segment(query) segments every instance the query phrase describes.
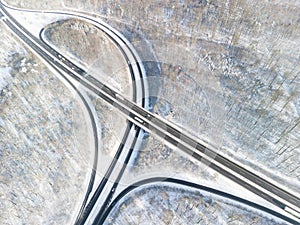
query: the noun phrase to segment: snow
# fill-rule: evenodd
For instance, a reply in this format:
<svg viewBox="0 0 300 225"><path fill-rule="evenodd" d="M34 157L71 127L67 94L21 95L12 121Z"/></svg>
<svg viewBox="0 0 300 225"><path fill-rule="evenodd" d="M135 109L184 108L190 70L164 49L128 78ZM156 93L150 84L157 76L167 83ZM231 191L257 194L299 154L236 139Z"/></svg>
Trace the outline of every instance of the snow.
<svg viewBox="0 0 300 225"><path fill-rule="evenodd" d="M209 167L198 162L190 156L181 156L183 159L178 158L182 153L174 149L170 156L167 158L162 157L164 149L161 149L161 145L153 143L150 138L148 148L153 148L156 150L150 149L143 149L147 153L143 156L141 155L144 159L137 161L137 165L142 169L134 168L130 169L124 178L121 183L126 187L127 184L154 177L171 177L192 182L216 189L228 193L266 207L287 216L291 215L277 207L227 178L217 173ZM177 168L181 164L181 169ZM177 152L178 156L174 153ZM117 191L120 192L121 188Z"/></svg>
<svg viewBox="0 0 300 225"><path fill-rule="evenodd" d="M214 188L231 193L249 200L251 200L266 206L275 210L279 210L264 200L243 188L238 186L234 183L226 178L219 176L214 180L203 179L198 177L192 177L191 175L182 174L176 176L183 179L189 179L196 182L202 182L200 183ZM33 32L37 37L42 27L58 19L58 15L43 14L43 16L39 13L25 12L21 13L12 12L15 10L10 10L13 15L20 21L22 21L25 28ZM282 98L278 100L277 104L273 105L274 109L280 111L284 107L285 103L285 99ZM0 76L0 89L3 89L7 84L8 75ZM245 155L238 151L238 153L234 152L232 153L236 155L236 161L240 158L245 158ZM122 87L117 83L112 80L108 80L108 84L109 83L119 89ZM291 106L291 112L293 112L293 116L296 116L297 107L292 105ZM5 74L5 67L0 73L1 74ZM26 73L26 68L22 68L21 71ZM234 130L237 131L235 135L239 135L240 130ZM255 158L261 157L257 152ZM256 162L255 163L263 168L263 165ZM248 39L240 39L248 43ZM214 173L208 170L210 174L215 174ZM211 61L213 69L215 66ZM270 170L270 174L275 171ZM174 59L172 58L171 62L173 63ZM230 142L230 139L226 140L226 141ZM168 51L168 50L162 52L164 53ZM296 180L294 184L298 183ZM239 146L241 143L239 141ZM34 24L31 22L34 21ZM177 63L180 64L181 62ZM171 174L174 175L174 173Z"/></svg>
<svg viewBox="0 0 300 225"><path fill-rule="evenodd" d="M154 224L169 224L171 219L171 224L201 224L206 222L206 224L231 224L232 221L238 220L233 224L243 224L253 222L256 224L286 224L286 222L260 211L228 199L209 193L210 192L196 190L192 188L185 188L181 186L169 183L160 183L158 182L145 185L137 188L125 196L122 201L117 204L110 214L106 223L121 224L125 221L128 223L139 224L143 221L150 221Z"/></svg>
<svg viewBox="0 0 300 225"><path fill-rule="evenodd" d="M47 25L53 22L60 20L66 19L70 17L62 14L49 13L45 13L36 11L37 12L31 11L17 11L10 8L6 10L18 21L19 21L22 26L29 31L34 35L39 38L40 31Z"/></svg>
<svg viewBox="0 0 300 225"><path fill-rule="evenodd" d="M11 78L10 73L10 68L8 67L0 67L0 91L4 89L8 84L8 80Z"/></svg>

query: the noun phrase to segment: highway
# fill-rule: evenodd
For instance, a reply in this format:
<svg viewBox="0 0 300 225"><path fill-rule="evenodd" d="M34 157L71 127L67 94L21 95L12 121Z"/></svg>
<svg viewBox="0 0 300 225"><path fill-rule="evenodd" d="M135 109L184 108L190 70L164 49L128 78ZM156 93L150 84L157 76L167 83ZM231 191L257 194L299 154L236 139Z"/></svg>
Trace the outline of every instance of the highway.
<svg viewBox="0 0 300 225"><path fill-rule="evenodd" d="M108 206L112 198L113 198L114 192L117 188L120 180L131 157L133 151L136 147L137 140L140 139L144 132L144 131L139 128L135 128L131 122L129 122L122 140L116 153L108 169L89 202L84 209L80 211L75 224L84 224L88 218L95 205L98 204L99 206L99 198L106 187L109 183L107 182L111 179L113 172L118 173L117 178L113 183L113 185L111 185L109 193L104 197L104 201L100 201L101 205L102 205L98 213L102 213ZM140 60L134 51L128 48L129 52L124 50L124 46L126 46L126 42L120 37L115 32L112 38L111 32L104 31L106 29L100 29L105 32L119 49L128 64L129 69L131 74L133 87L133 101L136 102L138 101L140 106L146 108L148 103L147 98L147 91L145 91L145 87L144 78L145 76L143 67L144 66L140 64ZM122 167L120 171L116 171L116 166L118 161L122 161ZM40 38L46 45L50 45L45 42L43 37L44 29L42 29L40 33ZM129 136L133 136L134 138L130 140ZM142 84L136 85L138 81ZM57 50L55 54L58 54ZM134 69L135 66L138 69ZM98 82L92 78L95 82ZM130 53L131 57L128 56ZM125 155L122 157L121 154ZM120 159L124 158L124 160Z"/></svg>
<svg viewBox="0 0 300 225"><path fill-rule="evenodd" d="M80 209L79 215L83 214L86 205L90 195L92 192L95 180L96 173L98 162L98 156L99 152L98 151L99 143L98 130L96 122L95 117L88 104L85 98L77 87L75 87L73 83L62 73L58 70L56 68L56 72L75 90L77 94L80 98L88 112L91 122L93 132L94 142L94 157L91 174L90 177L88 186L83 200Z"/></svg>
<svg viewBox="0 0 300 225"><path fill-rule="evenodd" d="M143 179L132 184L122 191L114 200L104 214L99 214L93 225L102 225L108 219L109 215L119 202L122 202L122 198L126 197L128 195L138 189L146 187L150 185L174 184L184 187L192 188L199 191L203 191L223 197L241 203L269 214L277 217L292 224L299 224L294 220L275 211L255 203L245 199L221 191L216 189L197 184L183 180L174 178L166 177L154 177L156 178Z"/></svg>
<svg viewBox="0 0 300 225"><path fill-rule="evenodd" d="M62 71L67 74L73 79L79 82L89 90L93 92L125 114L130 121L139 127L151 133L175 146L189 156L207 163L210 167L261 197L291 214L300 215L300 201L299 197L294 195L275 185L270 181L258 176L253 172L246 169L241 165L228 159L220 154L211 146L194 137L193 134L189 134L170 122L165 120L127 99L80 68L52 49L40 40L33 39L24 28L11 18L1 3L1 17L4 16L3 22L25 43L52 66ZM295 221L299 219L299 216L295 217ZM135 140L139 140L138 136Z"/></svg>
<svg viewBox="0 0 300 225"><path fill-rule="evenodd" d="M98 155L98 139L96 140L95 145L96 152L94 160L93 170L87 192L76 220L75 224L84 224L96 203L99 204L99 199L102 206L102 211L106 208L113 196L115 190L119 183L117 179L112 185L108 182L111 178L113 173L117 173L117 177L121 177L130 158L133 150L135 149L137 143L137 139L143 139L144 132L140 128L136 128L131 122L129 122L119 147L108 169L104 175L103 178L90 199L89 198L93 188L96 171ZM140 59L136 56L136 53L129 48L124 51L124 42L121 37L117 42L116 37L112 38L110 34L112 33L105 32L115 43L118 46L129 65L128 65L133 82L133 101L138 101L138 105L142 107L147 107L148 102L147 97L147 91L145 88L144 80L145 72L140 63ZM57 51L50 47L45 43L42 35L44 30L41 30L40 35L40 40L39 40L31 34L12 17L10 18L16 24L17 24L25 35L36 42L39 42L44 49L50 52L74 70L80 71L83 74L82 70L57 52ZM66 71L56 67L55 64L57 60L55 59L51 59L45 55L41 54L42 58L59 72L64 77L63 73L69 74ZM99 198L105 188L107 189L110 188L109 194L106 196L102 196L103 200ZM114 171L118 162L122 162L123 167L118 171ZM97 82L94 78L84 73L88 78ZM35 50L39 51L35 46L31 45ZM2 9L9 15L3 7ZM97 134L96 130L93 134ZM121 44L119 43L121 39Z"/></svg>

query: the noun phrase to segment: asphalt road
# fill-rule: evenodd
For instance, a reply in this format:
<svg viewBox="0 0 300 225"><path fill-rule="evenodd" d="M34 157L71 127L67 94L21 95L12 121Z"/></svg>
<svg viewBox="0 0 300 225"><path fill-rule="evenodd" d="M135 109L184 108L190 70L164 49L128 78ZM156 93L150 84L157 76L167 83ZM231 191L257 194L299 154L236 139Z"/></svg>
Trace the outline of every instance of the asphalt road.
<svg viewBox="0 0 300 225"><path fill-rule="evenodd" d="M47 61L54 67L64 72L74 79L78 81L88 89L92 91L109 103L117 108L126 115L131 122L144 129L167 141L195 159L207 162L210 167L239 184L277 206L285 210L290 209L294 210L295 214L300 212L300 198L275 185L270 181L258 176L253 172L217 153L213 148L193 137L194 136L183 131L175 125L162 119L158 116L151 113L129 100L126 99L110 88L94 78L89 74L66 59L54 53L46 48L37 40L31 40L21 26L10 18L1 20L35 52ZM9 18L2 5L1 6L2 14Z"/></svg>
<svg viewBox="0 0 300 225"><path fill-rule="evenodd" d="M99 197L109 181L118 161L120 161L121 156L124 158L123 167L120 171L115 171L118 173L118 177L121 177L135 147L137 141L136 139L144 133L140 128L136 129L130 121L128 124L121 143L109 167L99 185L98 185L89 202L88 199L92 191L97 168L98 150L98 139L95 139L95 151L96 151L92 173L87 192L76 220L75 224L84 224L96 203L99 202ZM114 39L112 39L118 47L119 46L122 53L128 63L129 68L133 82L133 100L135 103L138 99L140 107L146 107L147 104L145 86L143 76L143 69L140 64L140 60L136 57L134 52L129 52L133 55L134 61L128 58L127 54L121 46L124 44L118 42ZM95 79L91 76L87 74L80 68L76 66L68 60L63 57L56 51L47 45L43 40L41 35L43 30L40 33L40 40L35 37L23 27L12 17L9 18L21 29L23 34L22 37L27 37L39 43L46 50L69 66L74 70L84 75L87 79L91 80L99 86L102 85ZM32 44L31 47L36 51L40 52L40 56L59 72L64 78L63 72L67 73L65 69L61 73L60 67L55 67L56 60L47 56L48 55L43 54L37 46ZM102 204L101 211L108 207L108 205L113 195L115 190L119 183L117 179L112 186L108 196L101 202ZM132 143L127 144L129 135L134 136ZM13 28L12 23L8 22L8 27ZM125 145L130 145L130 149L124 149ZM137 80L142 83L140 85L136 85ZM1 9L8 14L9 15L7 11L3 8ZM94 131L94 135L97 135L97 131ZM141 89L142 90L138 90L137 86ZM87 103L85 102L86 106L88 107ZM1 12L0 17L3 15ZM79 81L81 80L77 79L75 80ZM93 123L93 129L95 126Z"/></svg>
<svg viewBox="0 0 300 225"><path fill-rule="evenodd" d="M103 215L98 217L92 225L101 225L105 222L109 215L114 209L120 200L126 196L137 189L139 189L149 185L154 184L159 185L167 183L176 184L181 186L195 189L199 191L203 191L227 198L249 206L269 214L275 216L292 224L298 225L300 224L296 221L275 211L255 203L245 199L221 191L216 189L197 184L190 182L184 180L166 177L154 177L156 178L144 179L136 182L129 186L125 189L117 196Z"/></svg>

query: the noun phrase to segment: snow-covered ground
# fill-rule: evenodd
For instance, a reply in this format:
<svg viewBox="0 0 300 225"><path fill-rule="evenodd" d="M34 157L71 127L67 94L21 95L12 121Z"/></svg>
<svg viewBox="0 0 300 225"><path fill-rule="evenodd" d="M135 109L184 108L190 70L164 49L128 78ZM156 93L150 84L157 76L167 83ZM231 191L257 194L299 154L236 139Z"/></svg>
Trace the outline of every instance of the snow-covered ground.
<svg viewBox="0 0 300 225"><path fill-rule="evenodd" d="M88 123L85 119L82 108L72 92L34 56L21 44L14 40L11 36L7 36L10 32L0 23L0 31L1 75L2 85L7 83L1 91L0 102L0 163L1 167L0 178L0 204L1 214L0 218L1 224L63 224L71 222L74 212L78 211L78 205L85 191L85 180L90 172L88 163L92 154L89 144L89 136ZM79 138L82 131L86 136Z"/></svg>
<svg viewBox="0 0 300 225"><path fill-rule="evenodd" d="M105 224L177 224L216 224L220 225L235 224L277 225L286 223L276 218L251 208L244 205L240 205L235 202L225 199L203 191L196 191L192 189L187 189L172 185L164 184L151 184L137 189L126 196L122 203L116 205L115 209L110 214Z"/></svg>
<svg viewBox="0 0 300 225"><path fill-rule="evenodd" d="M171 3L147 1L138 2L128 1L59 1L12 0L7 2L17 6L42 9L59 7L82 9L101 14L102 18L122 32L138 50L143 60L153 62L147 69L148 74L156 74L155 79L161 86L152 92L158 100L153 108L155 112L210 142L217 147L219 152L226 155L297 193L300 189L299 178L299 140L300 136L299 123L300 104L299 85L299 23L298 19L299 5L296 1L243 1L201 1L196 3L180 1ZM136 159L132 162L133 168L128 172L135 176L157 173L161 170L174 176L181 176L198 182L202 182L222 188L222 182L228 184L223 190L235 187L237 195L245 194L246 198L251 197L241 188L235 186L207 167L198 163L150 136L147 146L136 154ZM136 224L138 220L181 223L188 221L185 211L174 212L172 204L164 205L166 213L164 218L152 209L149 216L139 205L155 205L159 200L150 201L149 194L167 191L183 195L179 189L172 190L164 187L155 192L152 187L144 190L144 197L137 197L136 203L129 207L125 204L116 211L116 219L112 221L117 223L123 219ZM6 41L5 48L0 48L1 54L0 61L3 75L0 80L0 86L5 87L1 93L1 111L4 104L10 104L9 96L15 97L13 80L21 74L31 73L40 69L33 67L34 63L20 60L18 65L12 66L21 69L16 73L7 66L6 57L15 60L21 56L13 52L25 54L25 50L13 41ZM222 223L241 224L245 223L272 224L269 220L257 216L252 212L236 207L230 211L217 204L217 210L212 213L204 210L205 202L189 192L185 201L192 202L196 199L203 203L195 214L202 215L198 221L209 224ZM118 127L125 123L123 118L118 118L118 113L99 100L92 99L92 103L99 109L99 121L104 124L102 130L105 152L111 152L120 137ZM104 79L118 90L123 91L123 87L129 80L123 80L122 74L128 72L123 64L118 69L110 68L99 73L99 78ZM64 39L64 44L73 44L72 55L80 59L76 54L80 52L80 45L76 45L79 39L89 44L88 40L73 28L81 27L72 25L69 33L74 37ZM102 62L120 64L104 53L103 57L89 62L91 73L99 70L98 65ZM0 121L16 137L20 136L14 121L3 122L2 116ZM29 93L19 98L19 104L31 109L26 98L33 96ZM102 51L116 54L115 50L102 39ZM28 87L26 76L17 84L24 88ZM145 216L129 217L129 212L138 213ZM6 30L3 34L3 41L10 38ZM116 75L112 78L104 76L107 72ZM8 132L1 141L8 142ZM164 198L180 201L171 195ZM157 55L147 55L148 50ZM91 40L96 43L98 36ZM32 145L25 137L26 144ZM56 108L63 103L55 103ZM56 44L63 38L58 37ZM93 56L87 51L86 56ZM1 156L4 148L0 147ZM17 119L25 120L26 116ZM91 51L98 54L97 49ZM43 80L37 79L38 84Z"/></svg>

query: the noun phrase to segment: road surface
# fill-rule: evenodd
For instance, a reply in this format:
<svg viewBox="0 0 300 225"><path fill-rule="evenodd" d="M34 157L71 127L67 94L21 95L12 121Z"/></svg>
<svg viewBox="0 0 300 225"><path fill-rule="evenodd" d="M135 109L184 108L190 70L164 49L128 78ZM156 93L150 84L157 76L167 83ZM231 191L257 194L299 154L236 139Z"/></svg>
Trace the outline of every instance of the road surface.
<svg viewBox="0 0 300 225"><path fill-rule="evenodd" d="M194 137L193 134L189 134L170 122L165 120L127 99L100 81L95 79L94 77L65 58L60 56L58 53L51 49L39 40L33 40L25 29L7 13L4 6L1 3L1 9L0 13L3 16L2 21L25 43L52 66L60 70L75 80L79 82L88 89L96 94L125 114L130 121L141 128L153 134L175 146L190 156L202 162L206 162L210 167L239 184L268 201L273 204L289 212L295 221L299 220L300 210L300 198L275 185L269 180L263 178L255 174L255 172L246 169L241 165L217 153L215 149L211 146Z"/></svg>

